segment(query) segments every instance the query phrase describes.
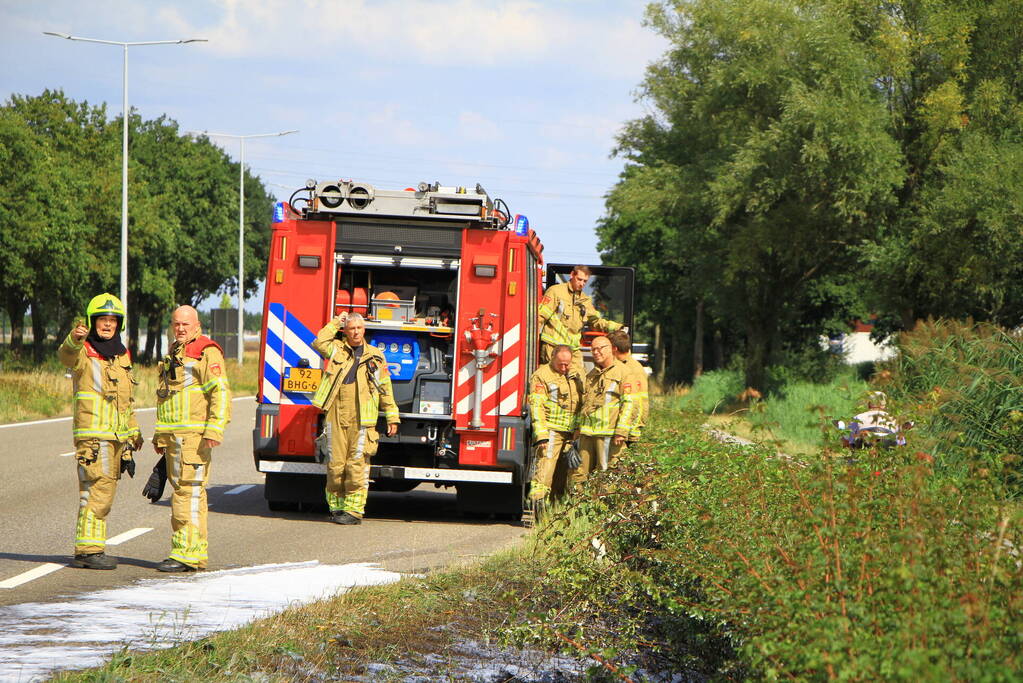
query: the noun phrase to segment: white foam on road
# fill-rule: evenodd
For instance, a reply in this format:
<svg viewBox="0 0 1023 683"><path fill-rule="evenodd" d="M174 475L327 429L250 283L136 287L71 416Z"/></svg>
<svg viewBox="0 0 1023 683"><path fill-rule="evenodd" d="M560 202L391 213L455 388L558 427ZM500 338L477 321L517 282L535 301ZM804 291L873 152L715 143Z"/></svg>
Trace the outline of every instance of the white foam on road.
<svg viewBox="0 0 1023 683"><path fill-rule="evenodd" d="M134 649L155 649L199 638L216 631L232 629L290 606L330 597L356 586L396 582L401 575L370 564L322 565L313 561L201 573L167 579L145 580L131 586L80 595L71 600L46 603L23 603L0 608L0 681L21 683L46 679L56 670L85 668L99 665L124 646Z"/></svg>

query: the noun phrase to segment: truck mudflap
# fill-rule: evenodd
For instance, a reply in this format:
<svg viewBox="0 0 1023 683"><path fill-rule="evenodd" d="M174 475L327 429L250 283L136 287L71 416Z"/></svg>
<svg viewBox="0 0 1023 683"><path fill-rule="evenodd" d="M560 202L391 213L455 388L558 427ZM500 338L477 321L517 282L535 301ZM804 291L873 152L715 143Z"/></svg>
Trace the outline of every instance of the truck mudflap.
<svg viewBox="0 0 1023 683"><path fill-rule="evenodd" d="M377 478L413 480L428 482L457 484L463 482L502 484L513 484L514 473L510 471L475 470L467 469L427 468L392 465L370 465L370 479ZM314 462L301 462L261 460L258 468L260 472L278 474L295 474L326 475L326 465Z"/></svg>

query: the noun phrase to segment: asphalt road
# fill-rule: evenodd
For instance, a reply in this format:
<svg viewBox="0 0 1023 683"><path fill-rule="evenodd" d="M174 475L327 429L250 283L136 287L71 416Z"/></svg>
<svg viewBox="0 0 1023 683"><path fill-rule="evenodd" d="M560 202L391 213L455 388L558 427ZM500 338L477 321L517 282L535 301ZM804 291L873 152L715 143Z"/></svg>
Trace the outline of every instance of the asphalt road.
<svg viewBox="0 0 1023 683"><path fill-rule="evenodd" d="M525 532L518 523L496 520L468 520L456 513L454 491L424 486L404 494L371 492L363 525L344 527L329 522L325 514L269 511L263 497L263 475L255 470L251 453L251 432L256 408L254 398L241 398L233 402L233 416L222 445L215 450L209 492L210 570L275 563L315 560L331 564L367 562L398 572L419 572L482 556L513 543ZM42 422L0 426L0 605L49 600L85 592L121 586L145 578L167 578L154 568L170 551L169 487L157 505L142 497L141 490L157 457L149 444L137 457L139 464L135 479L122 478L108 523L108 542L107 553L118 558L120 566L111 572L66 567L71 558L78 501L76 464L72 454L71 425L69 418ZM139 421L147 438L152 435L155 411L140 411Z"/></svg>

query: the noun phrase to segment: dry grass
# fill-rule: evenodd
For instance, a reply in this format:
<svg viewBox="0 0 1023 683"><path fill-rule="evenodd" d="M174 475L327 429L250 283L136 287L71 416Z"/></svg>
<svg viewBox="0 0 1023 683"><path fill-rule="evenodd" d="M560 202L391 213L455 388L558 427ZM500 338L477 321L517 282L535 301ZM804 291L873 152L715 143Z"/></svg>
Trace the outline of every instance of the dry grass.
<svg viewBox="0 0 1023 683"><path fill-rule="evenodd" d="M0 372L0 424L71 415L72 381L64 369L46 368L25 372ZM258 352L246 352L244 365L240 366L230 359L226 363L227 374L234 395L239 396L255 394L257 383ZM135 373L139 384L136 390L136 406L140 408L155 406L156 396L157 370L155 366L136 366Z"/></svg>
<svg viewBox="0 0 1023 683"><path fill-rule="evenodd" d="M284 611L240 629L219 633L169 649L146 653L120 652L102 668L58 674L54 681L227 681L250 680L279 681L310 680L349 680L357 675L375 680L393 680L384 670L368 670L369 665L405 660L444 672L446 652L455 644L469 640L482 640L506 623L515 596L528 580L521 553L514 550L499 553L482 563L404 580L394 584L353 589L336 597Z"/></svg>

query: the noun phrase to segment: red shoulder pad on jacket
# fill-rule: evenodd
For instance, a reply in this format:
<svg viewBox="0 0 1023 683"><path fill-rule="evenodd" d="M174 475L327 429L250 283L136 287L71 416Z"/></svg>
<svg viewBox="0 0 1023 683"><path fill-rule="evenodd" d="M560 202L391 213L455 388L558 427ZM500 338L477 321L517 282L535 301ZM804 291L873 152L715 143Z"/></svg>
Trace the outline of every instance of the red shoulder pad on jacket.
<svg viewBox="0 0 1023 683"><path fill-rule="evenodd" d="M200 335L186 346L184 351L186 356L197 359L201 358L204 350L211 346L216 347L223 355L223 349L212 339L204 335Z"/></svg>

